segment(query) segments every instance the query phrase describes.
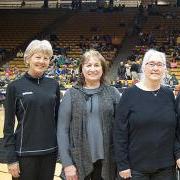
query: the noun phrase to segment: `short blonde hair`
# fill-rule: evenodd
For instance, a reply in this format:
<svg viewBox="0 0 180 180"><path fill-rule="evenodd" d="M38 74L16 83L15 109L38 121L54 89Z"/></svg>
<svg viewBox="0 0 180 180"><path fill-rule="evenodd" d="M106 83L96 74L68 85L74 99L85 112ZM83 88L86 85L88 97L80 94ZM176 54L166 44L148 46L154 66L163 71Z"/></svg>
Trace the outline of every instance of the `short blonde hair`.
<svg viewBox="0 0 180 180"><path fill-rule="evenodd" d="M24 61L26 62L32 55L36 53L41 52L46 55L50 58L53 56L53 50L51 45L49 41L45 40L33 40L27 47L24 53Z"/></svg>

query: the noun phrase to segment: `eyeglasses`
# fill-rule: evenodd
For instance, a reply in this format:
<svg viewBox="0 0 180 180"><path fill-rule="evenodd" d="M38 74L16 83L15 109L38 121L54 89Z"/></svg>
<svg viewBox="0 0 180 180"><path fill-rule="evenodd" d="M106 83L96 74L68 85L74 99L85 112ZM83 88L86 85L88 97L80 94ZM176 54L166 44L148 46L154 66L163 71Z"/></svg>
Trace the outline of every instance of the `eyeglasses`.
<svg viewBox="0 0 180 180"><path fill-rule="evenodd" d="M154 68L156 66L159 68L161 68L165 66L165 64L160 62L156 63L152 62L149 62L144 65L148 65L150 68Z"/></svg>

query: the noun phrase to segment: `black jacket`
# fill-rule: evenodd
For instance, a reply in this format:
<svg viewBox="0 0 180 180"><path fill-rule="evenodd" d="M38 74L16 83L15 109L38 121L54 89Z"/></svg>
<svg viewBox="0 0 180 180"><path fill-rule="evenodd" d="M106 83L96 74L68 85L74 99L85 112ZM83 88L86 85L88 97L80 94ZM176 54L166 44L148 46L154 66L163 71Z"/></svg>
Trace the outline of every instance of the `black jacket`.
<svg viewBox="0 0 180 180"><path fill-rule="evenodd" d="M57 150L56 126L60 97L59 84L53 79L43 76L37 79L32 77L27 73L20 79L15 81L8 85L7 89L5 107L5 115L4 132L3 147L5 150L5 156L4 158L8 164L9 163L17 161L17 156L26 156L47 154L53 152ZM18 123L16 129L14 133L15 119L16 115Z"/></svg>

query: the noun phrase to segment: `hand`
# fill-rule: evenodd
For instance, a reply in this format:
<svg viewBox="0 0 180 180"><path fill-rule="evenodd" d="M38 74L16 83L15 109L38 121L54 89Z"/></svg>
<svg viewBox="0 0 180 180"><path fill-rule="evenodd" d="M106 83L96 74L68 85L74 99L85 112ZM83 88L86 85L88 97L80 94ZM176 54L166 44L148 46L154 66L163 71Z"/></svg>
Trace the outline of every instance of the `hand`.
<svg viewBox="0 0 180 180"><path fill-rule="evenodd" d="M18 178L20 176L20 172L19 163L18 162L14 162L16 163L8 164L8 170L11 175L15 178Z"/></svg>
<svg viewBox="0 0 180 180"><path fill-rule="evenodd" d="M119 172L120 177L124 178L122 179L127 179L132 177L131 174L131 170L129 169L125 170Z"/></svg>
<svg viewBox="0 0 180 180"><path fill-rule="evenodd" d="M65 175L67 180L78 180L77 171L75 166L73 165L71 165L64 168Z"/></svg>
<svg viewBox="0 0 180 180"><path fill-rule="evenodd" d="M180 160L179 158L176 162L176 163L179 169L180 167Z"/></svg>

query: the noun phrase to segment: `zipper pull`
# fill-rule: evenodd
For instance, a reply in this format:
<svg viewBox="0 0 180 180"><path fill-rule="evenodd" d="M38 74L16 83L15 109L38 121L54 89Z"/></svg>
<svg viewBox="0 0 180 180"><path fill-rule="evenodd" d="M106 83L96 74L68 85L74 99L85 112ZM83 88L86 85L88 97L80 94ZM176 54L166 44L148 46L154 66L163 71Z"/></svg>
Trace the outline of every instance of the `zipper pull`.
<svg viewBox="0 0 180 180"><path fill-rule="evenodd" d="M39 77L38 79L38 86L39 84Z"/></svg>

